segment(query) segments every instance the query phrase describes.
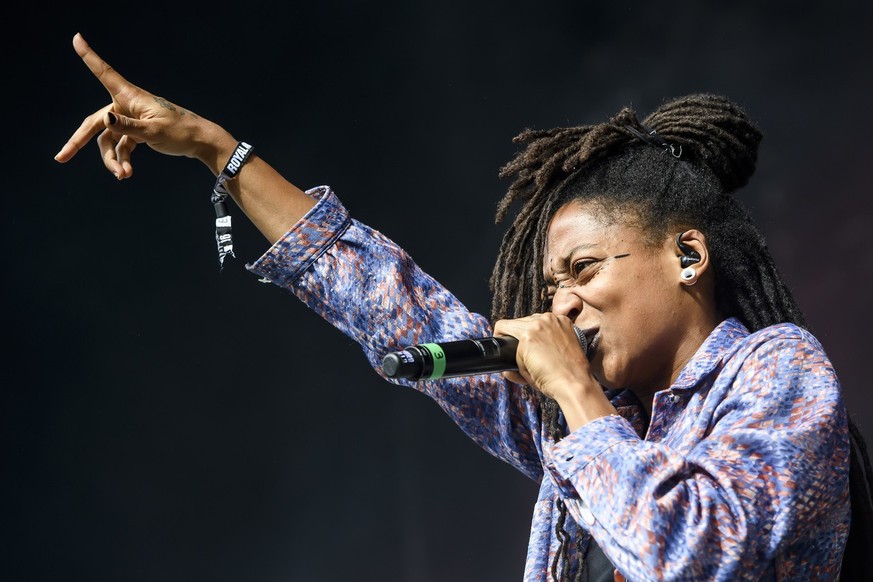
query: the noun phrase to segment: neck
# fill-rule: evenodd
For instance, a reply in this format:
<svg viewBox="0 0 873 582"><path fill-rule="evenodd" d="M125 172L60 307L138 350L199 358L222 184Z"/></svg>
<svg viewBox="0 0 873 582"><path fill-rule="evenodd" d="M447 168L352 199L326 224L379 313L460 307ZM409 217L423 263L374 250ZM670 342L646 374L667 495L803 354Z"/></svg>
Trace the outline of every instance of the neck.
<svg viewBox="0 0 873 582"><path fill-rule="evenodd" d="M640 401L649 418L651 418L654 397L657 392L670 388L676 381L682 371L700 347L706 340L715 328L723 321L723 317L718 313L714 311L687 324L682 339L676 349L674 358L665 367L662 380L649 386L631 389Z"/></svg>

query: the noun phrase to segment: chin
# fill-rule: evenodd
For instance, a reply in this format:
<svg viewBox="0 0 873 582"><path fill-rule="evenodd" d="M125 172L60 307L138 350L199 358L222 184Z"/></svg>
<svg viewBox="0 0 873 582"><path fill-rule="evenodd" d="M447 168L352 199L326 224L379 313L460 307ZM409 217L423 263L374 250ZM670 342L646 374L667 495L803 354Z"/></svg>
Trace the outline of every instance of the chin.
<svg viewBox="0 0 873 582"><path fill-rule="evenodd" d="M600 362L591 362L591 368L592 374L597 382L605 389L616 389L621 387L615 378L610 378L605 372L603 368L600 364Z"/></svg>
<svg viewBox="0 0 873 582"><path fill-rule="evenodd" d="M595 354L590 363L592 374L597 382L605 389L614 390L619 389L623 389L627 387L627 380L624 376L617 372L622 372L621 368L610 366L608 362L604 362L601 354Z"/></svg>

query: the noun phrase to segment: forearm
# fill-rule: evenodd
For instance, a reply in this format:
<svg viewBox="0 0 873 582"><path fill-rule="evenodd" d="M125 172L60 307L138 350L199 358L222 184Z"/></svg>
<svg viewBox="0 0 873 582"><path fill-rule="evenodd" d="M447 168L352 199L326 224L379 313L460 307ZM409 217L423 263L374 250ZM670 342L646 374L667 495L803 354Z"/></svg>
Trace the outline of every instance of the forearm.
<svg viewBox="0 0 873 582"><path fill-rule="evenodd" d="M236 178L225 183L234 201L271 244L278 240L311 209L315 202L300 189L288 181L262 158L258 156L256 149ZM202 128L199 132L201 145L196 154L197 159L206 165L215 176L220 173L236 148L238 141L228 132L217 124L202 119Z"/></svg>
<svg viewBox="0 0 873 582"><path fill-rule="evenodd" d="M611 404L604 394L602 389L599 385L579 382L574 382L576 388L567 391L567 395L562 395L557 401L565 418L568 429L572 432L598 418L617 414L615 407Z"/></svg>
<svg viewBox="0 0 873 582"><path fill-rule="evenodd" d="M471 312L449 291L420 269L400 247L380 233L352 219L327 187L308 192L317 202L316 206L249 269L292 292L311 309L361 346L374 369L382 375L381 361L386 353L419 343L491 335L491 329L486 318ZM508 383L498 374L419 382L392 380L423 392L435 400L459 427L488 452L516 467L534 480L540 480L542 473L539 452L539 418L535 403L524 395L523 387Z"/></svg>

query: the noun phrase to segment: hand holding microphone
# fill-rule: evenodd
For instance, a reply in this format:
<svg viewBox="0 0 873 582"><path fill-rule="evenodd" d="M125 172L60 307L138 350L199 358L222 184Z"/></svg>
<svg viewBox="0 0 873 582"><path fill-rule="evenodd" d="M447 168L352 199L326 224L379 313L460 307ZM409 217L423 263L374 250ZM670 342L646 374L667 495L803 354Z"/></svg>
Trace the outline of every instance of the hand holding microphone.
<svg viewBox="0 0 873 582"><path fill-rule="evenodd" d="M496 336L436 343L428 343L413 345L403 350L389 353L383 359L382 368L388 378L404 378L416 381L518 370L516 355L518 340L513 336ZM573 327L582 350L587 353L588 345L584 333L574 325Z"/></svg>

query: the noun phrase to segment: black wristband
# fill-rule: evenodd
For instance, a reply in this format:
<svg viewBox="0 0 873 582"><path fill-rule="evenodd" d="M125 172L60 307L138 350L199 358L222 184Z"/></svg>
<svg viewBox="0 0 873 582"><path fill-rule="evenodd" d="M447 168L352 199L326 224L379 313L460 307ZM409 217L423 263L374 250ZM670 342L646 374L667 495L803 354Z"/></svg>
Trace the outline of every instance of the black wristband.
<svg viewBox="0 0 873 582"><path fill-rule="evenodd" d="M213 190L211 199L216 213L216 239L220 268L223 267L224 261L228 255L235 257L233 250L231 217L227 210L225 200L229 193L224 183L236 177L254 149L250 144L240 141L224 168L217 178Z"/></svg>

